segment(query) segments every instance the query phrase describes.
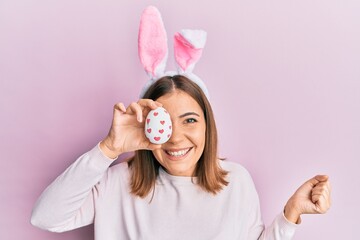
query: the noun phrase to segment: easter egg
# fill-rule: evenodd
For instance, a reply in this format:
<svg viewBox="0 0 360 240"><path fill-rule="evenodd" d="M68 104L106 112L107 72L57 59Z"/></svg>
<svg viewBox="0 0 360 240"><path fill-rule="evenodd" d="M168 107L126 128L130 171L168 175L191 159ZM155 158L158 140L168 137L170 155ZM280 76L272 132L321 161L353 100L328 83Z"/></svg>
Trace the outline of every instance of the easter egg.
<svg viewBox="0 0 360 240"><path fill-rule="evenodd" d="M145 127L145 134L151 143L158 144L162 144L166 142L170 139L172 132L172 124L170 116L168 112L162 107L158 107L158 108L149 112L146 118Z"/></svg>

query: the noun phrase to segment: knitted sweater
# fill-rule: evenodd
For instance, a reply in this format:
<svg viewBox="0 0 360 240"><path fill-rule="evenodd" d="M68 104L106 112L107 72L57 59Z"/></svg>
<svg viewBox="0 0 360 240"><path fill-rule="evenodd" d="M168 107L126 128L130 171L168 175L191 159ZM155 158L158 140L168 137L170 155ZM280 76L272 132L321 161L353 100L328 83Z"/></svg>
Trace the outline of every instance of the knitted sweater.
<svg viewBox="0 0 360 240"><path fill-rule="evenodd" d="M55 232L61 232L70 230L94 223L95 240L146 239L197 240L218 239L222 240L239 239L245 240L266 239L289 240L294 234L297 225L287 221L282 212L277 216L271 225L265 228L261 218L258 196L253 182L248 172L238 164L220 160L221 167L229 173L227 177L228 185L216 195L205 192L189 177L172 176L160 167L154 193L143 199L131 194L129 186L130 171L126 162L109 167L113 161L106 157L97 146L80 157L45 190L37 201L32 213L31 223L39 228Z"/></svg>

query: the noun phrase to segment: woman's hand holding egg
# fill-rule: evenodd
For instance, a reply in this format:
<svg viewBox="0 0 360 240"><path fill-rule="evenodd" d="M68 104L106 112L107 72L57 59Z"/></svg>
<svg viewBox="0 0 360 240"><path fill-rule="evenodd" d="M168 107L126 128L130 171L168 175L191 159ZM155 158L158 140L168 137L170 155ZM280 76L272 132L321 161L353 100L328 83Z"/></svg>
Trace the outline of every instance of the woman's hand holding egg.
<svg viewBox="0 0 360 240"><path fill-rule="evenodd" d="M151 143L146 137L144 132L146 117L150 111L162 106L162 104L149 99L141 99L137 102L132 102L126 109L123 103L119 103L114 106L112 126L106 138L100 143L100 147L104 154L110 158L114 159L114 158L123 153L143 149L153 150L160 147L161 145Z"/></svg>

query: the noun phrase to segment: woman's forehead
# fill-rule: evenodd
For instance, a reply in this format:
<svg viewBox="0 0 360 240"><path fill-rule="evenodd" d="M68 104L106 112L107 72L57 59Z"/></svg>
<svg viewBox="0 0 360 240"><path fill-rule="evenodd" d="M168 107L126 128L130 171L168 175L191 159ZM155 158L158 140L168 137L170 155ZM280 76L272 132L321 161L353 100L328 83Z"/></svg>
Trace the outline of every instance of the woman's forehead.
<svg viewBox="0 0 360 240"><path fill-rule="evenodd" d="M188 112L194 112L200 115L202 112L202 110L198 103L188 94L183 91L177 90L174 91L163 96L157 99L158 102L162 103L164 108L168 110L171 114L181 115Z"/></svg>

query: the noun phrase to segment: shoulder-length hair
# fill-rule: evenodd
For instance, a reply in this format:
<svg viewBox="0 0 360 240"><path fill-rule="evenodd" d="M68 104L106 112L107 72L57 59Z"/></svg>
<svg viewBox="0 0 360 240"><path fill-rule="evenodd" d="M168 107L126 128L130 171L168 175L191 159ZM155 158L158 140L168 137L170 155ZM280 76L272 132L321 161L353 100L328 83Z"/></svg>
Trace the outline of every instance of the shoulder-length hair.
<svg viewBox="0 0 360 240"><path fill-rule="evenodd" d="M207 98L197 84L182 75L176 75L172 77L168 76L163 77L155 82L145 93L142 98L156 100L160 97L178 90L185 92L189 95L198 103L202 110L205 117L206 127L204 150L196 166L193 177L197 177L197 184L204 190L215 195L223 189L223 187L229 185L225 178L228 172L224 170L219 166L218 157L218 140L216 126L212 109L210 104ZM129 161L129 167L131 170L131 176L130 183L131 193L143 198L147 196L152 189L154 191L156 179L158 175L160 165L150 150L137 150L134 155Z"/></svg>

